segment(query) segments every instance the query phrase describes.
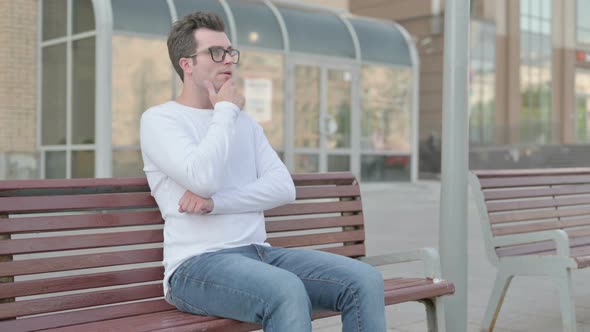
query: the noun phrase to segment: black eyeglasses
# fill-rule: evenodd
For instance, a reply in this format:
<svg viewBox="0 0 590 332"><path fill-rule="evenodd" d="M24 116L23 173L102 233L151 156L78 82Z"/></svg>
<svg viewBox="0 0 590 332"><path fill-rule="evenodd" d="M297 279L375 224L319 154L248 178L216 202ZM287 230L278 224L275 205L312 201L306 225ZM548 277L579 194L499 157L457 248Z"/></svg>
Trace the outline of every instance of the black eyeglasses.
<svg viewBox="0 0 590 332"><path fill-rule="evenodd" d="M188 56L189 58L197 55L201 53L209 52L213 61L217 63L223 62L227 53L232 59L233 64L238 64L240 54L239 50L231 48L225 49L222 47L210 47L206 50L200 51Z"/></svg>

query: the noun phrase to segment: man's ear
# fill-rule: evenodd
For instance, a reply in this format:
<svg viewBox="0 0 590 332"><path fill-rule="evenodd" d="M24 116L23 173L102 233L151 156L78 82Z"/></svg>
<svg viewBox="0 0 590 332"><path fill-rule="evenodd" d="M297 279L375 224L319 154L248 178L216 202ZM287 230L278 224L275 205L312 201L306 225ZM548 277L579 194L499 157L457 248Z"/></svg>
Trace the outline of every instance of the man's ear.
<svg viewBox="0 0 590 332"><path fill-rule="evenodd" d="M184 57L179 59L179 65L183 70L185 74L187 73L192 74L192 67L190 61L193 59L185 58Z"/></svg>

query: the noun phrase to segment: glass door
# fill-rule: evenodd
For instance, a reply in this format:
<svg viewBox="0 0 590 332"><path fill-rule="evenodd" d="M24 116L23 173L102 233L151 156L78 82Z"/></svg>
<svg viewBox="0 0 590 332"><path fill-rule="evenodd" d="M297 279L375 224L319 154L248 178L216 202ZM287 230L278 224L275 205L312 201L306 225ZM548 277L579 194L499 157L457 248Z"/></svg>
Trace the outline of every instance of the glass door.
<svg viewBox="0 0 590 332"><path fill-rule="evenodd" d="M322 66L297 62L292 65L291 71L293 82L292 108L293 112L293 156L291 170L297 173L304 172L347 171L354 170L353 163L353 110L353 93L352 88L353 72L348 66Z"/></svg>
<svg viewBox="0 0 590 332"><path fill-rule="evenodd" d="M575 118L576 138L578 143L590 143L590 71L578 69L576 72L576 91L575 108L576 106Z"/></svg>

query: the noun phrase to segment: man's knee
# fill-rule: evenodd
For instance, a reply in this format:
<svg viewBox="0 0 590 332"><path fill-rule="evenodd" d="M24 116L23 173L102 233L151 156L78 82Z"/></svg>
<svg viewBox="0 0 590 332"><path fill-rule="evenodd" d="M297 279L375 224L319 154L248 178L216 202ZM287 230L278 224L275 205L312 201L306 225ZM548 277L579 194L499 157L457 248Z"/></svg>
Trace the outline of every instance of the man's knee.
<svg viewBox="0 0 590 332"><path fill-rule="evenodd" d="M300 312L304 314L308 313L311 314L311 303L303 282L296 276L289 273L279 278L270 285L270 297L267 301L268 308L270 312L281 311L293 311Z"/></svg>

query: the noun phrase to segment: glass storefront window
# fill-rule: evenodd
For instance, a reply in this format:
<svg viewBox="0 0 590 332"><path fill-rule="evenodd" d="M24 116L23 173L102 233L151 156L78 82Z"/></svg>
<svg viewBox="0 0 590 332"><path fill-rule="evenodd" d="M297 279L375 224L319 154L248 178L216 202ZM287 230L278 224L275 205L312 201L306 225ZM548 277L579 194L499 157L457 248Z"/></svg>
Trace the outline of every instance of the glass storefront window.
<svg viewBox="0 0 590 332"><path fill-rule="evenodd" d="M79 33L84 32L95 29L94 13L93 9L92 0L72 0L73 12L73 33Z"/></svg>
<svg viewBox="0 0 590 332"><path fill-rule="evenodd" d="M177 15L179 19L196 11L205 11L214 12L222 18L225 23L225 31L228 36L230 40L232 39L231 32L229 28L228 19L226 14L223 8L218 0L174 0L174 3L176 7Z"/></svg>
<svg viewBox="0 0 590 332"><path fill-rule="evenodd" d="M319 171L319 156L316 154L295 154L294 173L311 173Z"/></svg>
<svg viewBox="0 0 590 332"><path fill-rule="evenodd" d="M44 41L47 40L66 36L67 26L67 0L58 0L48 1L42 1L42 36Z"/></svg>
<svg viewBox="0 0 590 332"><path fill-rule="evenodd" d="M46 151L45 154L45 178L49 179L62 178L66 177L66 151Z"/></svg>
<svg viewBox="0 0 590 332"><path fill-rule="evenodd" d="M590 0L577 0L576 3L577 6L576 11L576 38L578 43L585 44L590 44L590 18L587 13L590 13Z"/></svg>
<svg viewBox="0 0 590 332"><path fill-rule="evenodd" d="M380 151L411 152L411 69L368 65L362 65L361 70L361 149L368 151Z"/></svg>
<svg viewBox="0 0 590 332"><path fill-rule="evenodd" d="M113 176L142 176L143 160L133 151L139 151L139 129L141 114L150 107L169 101L173 98L173 85L177 81L172 79L177 76L171 66L167 51L166 41L162 39L125 35L114 35L112 41L113 56L112 99L112 144L114 149L113 154Z"/></svg>
<svg viewBox="0 0 590 332"><path fill-rule="evenodd" d="M41 109L42 114L41 141L42 145L66 145L66 104L67 97L66 84L66 43L46 47L42 49L42 86Z"/></svg>
<svg viewBox="0 0 590 332"><path fill-rule="evenodd" d="M349 71L331 69L327 71L327 112L325 122L326 147L330 149L341 148L350 148L351 144L351 75Z"/></svg>
<svg viewBox="0 0 590 332"><path fill-rule="evenodd" d="M469 137L471 143L481 145L489 145L494 144L495 140L495 40L495 25L481 21L471 20L471 39L470 46L471 50L470 59L470 93L469 97L470 107L469 129L470 133Z"/></svg>
<svg viewBox="0 0 590 332"><path fill-rule="evenodd" d="M365 182L403 181L408 181L410 178L410 155L385 155L365 154L361 156L361 180Z"/></svg>
<svg viewBox="0 0 590 332"><path fill-rule="evenodd" d="M412 62L407 42L399 30L393 28L393 26L384 22L377 22L358 19L351 19L352 24L358 37L359 41L362 59L366 61L371 61L399 65L405 65L409 66Z"/></svg>
<svg viewBox="0 0 590 332"><path fill-rule="evenodd" d="M125 149L123 150L113 150L113 177L141 177L145 176L145 175L142 169L143 167L143 161L141 153L139 149L131 149L129 150Z"/></svg>
<svg viewBox="0 0 590 332"><path fill-rule="evenodd" d="M244 109L251 116L262 126L269 141L275 150L280 151L284 149L284 67L283 55L247 49L243 49L240 56L241 58L238 67L239 84L245 97L246 103Z"/></svg>
<svg viewBox="0 0 590 332"><path fill-rule="evenodd" d="M261 1L255 1L249 0L247 3L242 0L230 0L228 2L232 11L237 29L237 41L239 45L259 47L281 50L284 49L281 31L276 18L270 9ZM255 20L251 19L256 16Z"/></svg>
<svg viewBox="0 0 590 332"><path fill-rule="evenodd" d="M172 97L172 78L173 72L168 56L165 40L121 35L114 35L112 39L113 66L112 73L112 143L115 147L120 146L139 146L139 122L142 113L150 107L169 101Z"/></svg>
<svg viewBox="0 0 590 332"><path fill-rule="evenodd" d="M521 64L520 71L520 78L521 98L520 139L522 143L543 144L550 143L552 135L551 102L552 97L551 92L551 54L552 50L551 37L551 15L550 10L551 0L521 0L520 5L520 29L521 33L520 44L521 48L520 53Z"/></svg>
<svg viewBox="0 0 590 332"><path fill-rule="evenodd" d="M320 141L319 131L320 105L320 68L314 66L296 65L294 72L295 88L294 95L295 109L294 107L295 131L296 135L294 140L296 148L318 148Z"/></svg>
<svg viewBox="0 0 590 332"><path fill-rule="evenodd" d="M576 73L575 81L576 101L575 108L576 106L576 131L577 141L580 143L586 143L590 142L590 71L578 69Z"/></svg>
<svg viewBox="0 0 590 332"><path fill-rule="evenodd" d="M284 7L279 7L279 10L285 22L289 36L291 50L297 52L335 56L340 57L355 58L355 49L350 34L342 21L335 15L295 9Z"/></svg>
<svg viewBox="0 0 590 332"><path fill-rule="evenodd" d="M73 82L76 82L72 87L72 132L72 136L73 144L95 144L95 38L92 37L74 41L72 44L73 54Z"/></svg>
<svg viewBox="0 0 590 332"><path fill-rule="evenodd" d="M71 168L72 166L71 174L71 178L90 178L94 177L95 154L94 151L71 151Z"/></svg>
<svg viewBox="0 0 590 332"><path fill-rule="evenodd" d="M113 28L116 31L121 31L132 32L151 35L167 36L172 23L169 8L165 0L142 0L140 5L136 0L112 0ZM138 5L141 6L141 10L138 10Z"/></svg>

